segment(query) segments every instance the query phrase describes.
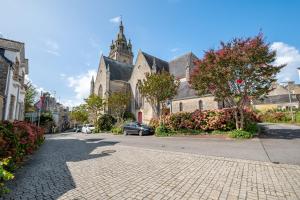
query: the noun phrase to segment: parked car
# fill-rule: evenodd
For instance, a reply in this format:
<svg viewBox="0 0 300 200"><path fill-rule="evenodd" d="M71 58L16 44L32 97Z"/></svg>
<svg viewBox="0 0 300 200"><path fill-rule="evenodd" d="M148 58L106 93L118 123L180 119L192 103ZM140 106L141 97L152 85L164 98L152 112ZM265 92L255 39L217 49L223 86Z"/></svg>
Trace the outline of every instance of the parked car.
<svg viewBox="0 0 300 200"><path fill-rule="evenodd" d="M83 125L82 127L82 125L78 125L78 126L74 128L74 132L79 133L77 132L82 132Z"/></svg>
<svg viewBox="0 0 300 200"><path fill-rule="evenodd" d="M95 128L94 125L89 124L85 124L82 128L81 132L85 133L89 134L87 133L92 133Z"/></svg>
<svg viewBox="0 0 300 200"><path fill-rule="evenodd" d="M132 123L127 123L129 124L124 125L123 130L123 134L125 135L134 134L138 134L140 136L153 134L154 132L154 130L150 127L144 124L142 124L138 122L130 122Z"/></svg>

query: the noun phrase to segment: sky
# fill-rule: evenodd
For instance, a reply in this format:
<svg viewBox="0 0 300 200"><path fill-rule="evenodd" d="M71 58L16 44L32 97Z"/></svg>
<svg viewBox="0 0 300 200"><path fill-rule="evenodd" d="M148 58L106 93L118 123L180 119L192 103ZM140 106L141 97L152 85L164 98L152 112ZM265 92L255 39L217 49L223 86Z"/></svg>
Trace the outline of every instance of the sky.
<svg viewBox="0 0 300 200"><path fill-rule="evenodd" d="M235 37L245 37L254 36L262 31L271 48L277 51L277 58L274 64L288 64L278 76L279 81L293 81L300 82L297 70L300 65L300 28L299 24L300 14L300 0L244 0L240 1L230 0L126 0L0 0L1 11L0 34L5 38L25 42L25 53L29 61L29 80L40 90L51 92L59 101L68 106L78 105L88 96L91 77L96 74L101 54L108 55L110 43L117 35L120 16L122 16L126 37L131 39L135 56L139 49L150 54L168 61L187 52L192 51L201 59L205 50L219 47L220 41L228 41Z"/></svg>

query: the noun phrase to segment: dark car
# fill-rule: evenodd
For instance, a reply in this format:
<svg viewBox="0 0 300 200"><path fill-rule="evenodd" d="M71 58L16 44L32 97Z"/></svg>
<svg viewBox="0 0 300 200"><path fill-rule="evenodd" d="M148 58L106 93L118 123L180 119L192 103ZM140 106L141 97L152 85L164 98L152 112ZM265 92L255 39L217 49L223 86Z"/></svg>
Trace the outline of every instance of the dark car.
<svg viewBox="0 0 300 200"><path fill-rule="evenodd" d="M125 125L124 124L123 131L124 135L135 134L141 135L140 136L153 134L154 132L152 128L144 124L143 124L136 122L133 122L129 123Z"/></svg>

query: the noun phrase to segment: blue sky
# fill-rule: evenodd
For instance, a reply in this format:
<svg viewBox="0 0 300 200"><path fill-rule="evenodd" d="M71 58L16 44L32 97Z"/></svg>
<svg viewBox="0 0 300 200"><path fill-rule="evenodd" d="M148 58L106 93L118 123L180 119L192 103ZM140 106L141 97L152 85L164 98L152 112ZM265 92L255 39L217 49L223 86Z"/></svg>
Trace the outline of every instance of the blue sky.
<svg viewBox="0 0 300 200"><path fill-rule="evenodd" d="M235 37L253 36L262 30L267 40L278 53L277 63L288 63L288 67L279 75L280 80L293 80L300 83L296 69L300 64L300 28L299 24L300 14L300 1L292 0L281 1L269 0L245 0L241 1L231 0L222 1L202 0L131 0L125 1L105 0L0 0L1 10L0 33L6 38L25 42L26 55L29 60L29 78L38 88L52 92L62 102L71 105L78 104L89 92L89 84L91 75L95 74L101 53L107 56L111 40L115 38L118 30L118 24L116 18L122 14L126 37L131 39L135 56L139 49L166 60L168 60L192 50L198 57L202 57L204 51L211 48L217 48L220 41L227 41Z"/></svg>

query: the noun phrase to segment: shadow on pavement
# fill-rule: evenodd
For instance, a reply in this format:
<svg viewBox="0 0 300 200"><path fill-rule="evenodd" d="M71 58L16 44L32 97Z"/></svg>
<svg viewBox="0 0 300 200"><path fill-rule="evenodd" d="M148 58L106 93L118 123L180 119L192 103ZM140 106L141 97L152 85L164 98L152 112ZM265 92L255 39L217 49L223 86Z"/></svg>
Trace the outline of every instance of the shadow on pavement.
<svg viewBox="0 0 300 200"><path fill-rule="evenodd" d="M109 149L98 154L90 154L96 147L112 146L119 142L100 141L102 139L89 139L85 140L69 139L47 139L39 151L19 169L18 169L14 180L8 183L8 187L10 188L11 192L3 198L6 199L56 199L76 187L71 174L66 163L69 162L75 162L98 158L109 156L116 151Z"/></svg>
<svg viewBox="0 0 300 200"><path fill-rule="evenodd" d="M263 128L263 130L259 137L261 138L272 139L295 139L300 138L300 128L298 129L285 127L283 128L279 126L277 128L277 125L264 125Z"/></svg>

